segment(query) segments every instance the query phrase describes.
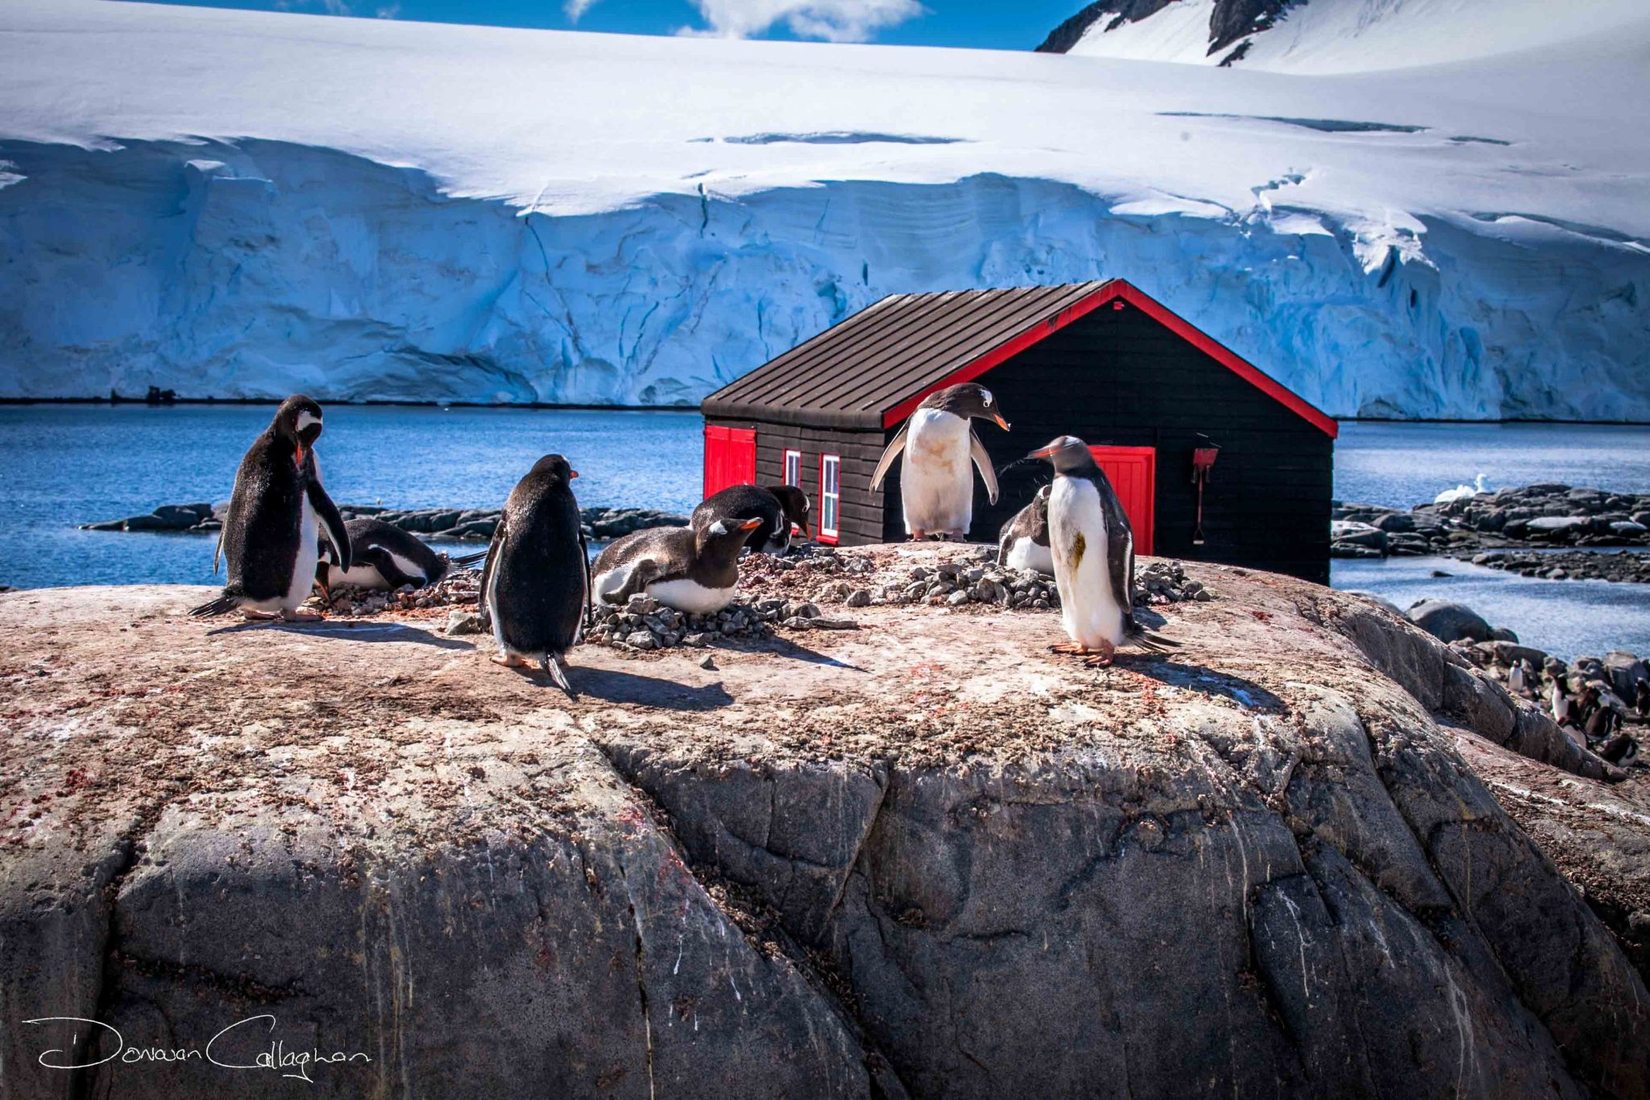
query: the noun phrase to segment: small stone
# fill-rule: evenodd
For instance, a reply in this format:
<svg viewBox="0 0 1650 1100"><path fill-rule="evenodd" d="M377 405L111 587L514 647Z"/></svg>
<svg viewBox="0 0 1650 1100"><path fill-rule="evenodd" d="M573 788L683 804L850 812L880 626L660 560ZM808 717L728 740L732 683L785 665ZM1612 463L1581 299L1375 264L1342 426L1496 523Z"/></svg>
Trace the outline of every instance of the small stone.
<svg viewBox="0 0 1650 1100"><path fill-rule="evenodd" d="M444 632L451 636L481 634L484 628L481 616L477 613L469 611L453 610L449 614Z"/></svg>
<svg viewBox="0 0 1650 1100"><path fill-rule="evenodd" d="M716 668L712 653L706 653L696 662L699 668L708 670L712 670Z"/></svg>
<svg viewBox="0 0 1650 1100"><path fill-rule="evenodd" d="M699 648L706 646L709 641L709 636L702 631L685 634L682 639L682 644L692 647Z"/></svg>
<svg viewBox="0 0 1650 1100"><path fill-rule="evenodd" d="M626 644L639 649L653 649L656 644L652 635L644 629L627 635L625 639Z"/></svg>
<svg viewBox="0 0 1650 1100"><path fill-rule="evenodd" d="M947 606L956 607L966 605L969 601L969 594L965 591L958 590L951 593L944 601Z"/></svg>
<svg viewBox="0 0 1650 1100"><path fill-rule="evenodd" d="M796 606L793 613L794 617L809 619L818 617L821 613L819 607L813 603L803 603Z"/></svg>
<svg viewBox="0 0 1650 1100"><path fill-rule="evenodd" d="M872 602L872 596L869 590L862 588L849 593L844 602L847 607L854 608L869 606Z"/></svg>

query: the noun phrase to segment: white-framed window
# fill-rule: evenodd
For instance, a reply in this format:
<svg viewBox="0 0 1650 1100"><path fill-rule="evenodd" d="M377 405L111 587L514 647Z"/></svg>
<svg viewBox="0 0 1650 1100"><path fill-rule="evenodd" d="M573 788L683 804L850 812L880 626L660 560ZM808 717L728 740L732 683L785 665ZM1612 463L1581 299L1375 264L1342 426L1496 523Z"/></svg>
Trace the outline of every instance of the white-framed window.
<svg viewBox="0 0 1650 1100"><path fill-rule="evenodd" d="M783 468L783 485L801 487L801 454L799 450L788 449L784 451Z"/></svg>
<svg viewBox="0 0 1650 1100"><path fill-rule="evenodd" d="M820 470L819 537L820 542L834 543L838 541L840 525L840 456L833 454L821 454Z"/></svg>

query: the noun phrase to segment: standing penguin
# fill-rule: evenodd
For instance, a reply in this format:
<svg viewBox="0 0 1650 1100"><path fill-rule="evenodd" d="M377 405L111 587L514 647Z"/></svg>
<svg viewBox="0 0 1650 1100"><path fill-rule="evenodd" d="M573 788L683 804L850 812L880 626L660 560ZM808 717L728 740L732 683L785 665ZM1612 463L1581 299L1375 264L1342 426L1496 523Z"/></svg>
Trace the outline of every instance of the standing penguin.
<svg viewBox="0 0 1650 1100"><path fill-rule="evenodd" d="M603 603L624 604L632 594L644 593L677 610L689 614L712 614L723 609L732 600L739 576L738 557L750 534L762 524L759 518L716 520L702 528L652 528L627 535L604 548L594 563L594 593Z"/></svg>
<svg viewBox="0 0 1650 1100"><path fill-rule="evenodd" d="M578 506L569 482L578 476L560 453L543 456L511 491L491 541L481 580L481 601L500 651L492 660L508 667L523 667L530 659L539 663L548 676L571 698L575 695L564 673L565 655L581 638L590 592L590 567Z"/></svg>
<svg viewBox="0 0 1650 1100"><path fill-rule="evenodd" d="M762 521L747 537L747 547L753 552L781 554L789 548L793 523L806 537L810 507L809 497L798 487L786 485L763 487L748 484L728 487L706 498L691 512L690 525L696 530L708 527L717 520L737 522L753 518Z"/></svg>
<svg viewBox="0 0 1650 1100"><path fill-rule="evenodd" d="M337 509L325 491L313 447L322 430L322 409L308 396L294 395L283 402L269 427L251 445L242 460L214 555L215 573L220 552L228 559L228 580L220 597L190 611L193 616L219 615L238 607L247 618L314 620L321 616L298 609L309 595L315 578L321 527L336 549L342 569L351 567L349 539Z"/></svg>
<svg viewBox="0 0 1650 1100"><path fill-rule="evenodd" d="M995 406L992 392L975 383L964 383L936 391L923 399L884 451L873 474L871 490L878 491L894 459L903 451L906 457L900 480L905 529L913 542L932 534L966 539L972 519L973 486L970 459L978 467L991 504L998 500L998 485L990 458L973 430L971 419L990 419L1007 432L1010 426Z"/></svg>
<svg viewBox="0 0 1650 1100"><path fill-rule="evenodd" d="M1027 457L1048 459L1057 475L1048 500L1048 519L1054 574L1060 597L1063 627L1071 641L1050 647L1055 651L1083 655L1091 668L1111 664L1117 645L1130 641L1156 651L1179 644L1144 630L1133 617L1134 551L1131 525L1110 482L1082 441L1070 435L1059 437Z"/></svg>
<svg viewBox="0 0 1650 1100"><path fill-rule="evenodd" d="M1003 526L1000 532L997 566L1022 570L1033 570L1050 576L1054 573L1053 558L1051 552L1048 519L1048 502L1052 487L1045 485L1038 489L1032 501Z"/></svg>

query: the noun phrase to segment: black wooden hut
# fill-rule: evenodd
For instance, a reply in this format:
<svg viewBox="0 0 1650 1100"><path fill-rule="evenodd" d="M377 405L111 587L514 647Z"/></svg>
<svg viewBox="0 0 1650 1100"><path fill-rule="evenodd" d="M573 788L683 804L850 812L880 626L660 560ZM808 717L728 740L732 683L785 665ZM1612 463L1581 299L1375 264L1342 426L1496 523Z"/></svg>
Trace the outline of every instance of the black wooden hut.
<svg viewBox="0 0 1650 1100"><path fill-rule="evenodd" d="M1123 279L1102 282L887 297L705 398L705 492L744 482L800 484L814 499L815 535L822 541L853 545L904 539L897 476L875 494L868 487L881 451L924 395L972 379L990 388L1013 432L982 422L977 430L1000 472L1001 499L992 507L977 480L972 539L988 541L1052 474L1042 462L1002 469L1057 434L1075 434L1090 444L1118 490L1136 532L1138 552L1251 566L1327 583L1335 421Z"/></svg>

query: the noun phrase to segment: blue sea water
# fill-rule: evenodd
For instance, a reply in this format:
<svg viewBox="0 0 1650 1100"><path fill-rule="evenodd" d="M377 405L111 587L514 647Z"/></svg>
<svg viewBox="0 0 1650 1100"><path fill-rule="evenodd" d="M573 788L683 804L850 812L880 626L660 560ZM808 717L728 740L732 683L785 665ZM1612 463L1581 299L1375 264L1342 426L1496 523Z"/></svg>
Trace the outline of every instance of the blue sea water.
<svg viewBox="0 0 1650 1100"><path fill-rule="evenodd" d="M212 540L201 536L84 532L75 525L148 511L160 504L227 500L241 454L272 417L271 406L0 406L0 583L14 586L162 582L211 584ZM642 506L687 512L700 497L703 421L693 412L331 406L318 450L328 491L340 503L416 506L498 507L521 475L544 453L561 451L582 475L573 485L583 505ZM1336 450L1336 496L1405 507L1484 474L1490 487L1552 481L1650 493L1650 427L1351 423L1344 425ZM1421 595L1456 595L1534 643L1573 653L1650 641L1650 594L1638 586L1529 581L1484 569L1453 581L1425 576L1431 570L1401 560L1335 564L1335 585L1376 591L1404 607Z"/></svg>
<svg viewBox="0 0 1650 1100"><path fill-rule="evenodd" d="M0 497L8 522L0 527L0 583L23 588L67 584L223 583L210 574L214 540L195 535L82 532L75 525L146 512L161 504L228 500L242 453L271 419L273 408L254 406L48 406L0 406ZM573 486L582 505L637 506L689 511L699 498L702 454L701 421L697 413L359 406L330 406L317 450L325 483L335 502L395 506L499 507L519 478L545 453L562 452L580 473Z"/></svg>

